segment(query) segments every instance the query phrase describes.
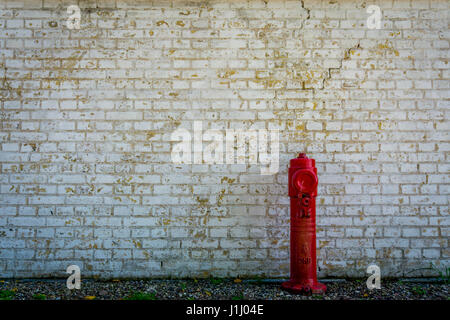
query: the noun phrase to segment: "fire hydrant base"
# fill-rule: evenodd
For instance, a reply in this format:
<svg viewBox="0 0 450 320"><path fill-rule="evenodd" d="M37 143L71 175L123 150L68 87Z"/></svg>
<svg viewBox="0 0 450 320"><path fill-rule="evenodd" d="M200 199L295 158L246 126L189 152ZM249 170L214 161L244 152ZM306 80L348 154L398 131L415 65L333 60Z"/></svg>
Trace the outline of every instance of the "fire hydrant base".
<svg viewBox="0 0 450 320"><path fill-rule="evenodd" d="M324 294L326 291L326 285L323 284L318 282L315 284L304 284L296 282L291 281L287 281L282 283L281 287L285 290L291 293L302 294Z"/></svg>

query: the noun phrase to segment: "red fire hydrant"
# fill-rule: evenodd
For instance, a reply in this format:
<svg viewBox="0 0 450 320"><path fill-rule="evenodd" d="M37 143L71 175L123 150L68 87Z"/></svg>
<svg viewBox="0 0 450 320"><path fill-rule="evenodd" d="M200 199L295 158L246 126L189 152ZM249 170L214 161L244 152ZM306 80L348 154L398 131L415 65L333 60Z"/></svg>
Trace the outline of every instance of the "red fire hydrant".
<svg viewBox="0 0 450 320"><path fill-rule="evenodd" d="M316 263L316 227L315 218L316 214L315 199L317 192L318 178L314 159L309 159L304 153L300 153L298 157L290 160L289 177L290 217L290 280L286 282L282 283L282 288L290 292L307 294L314 293L324 293L327 287L324 284L317 282Z"/></svg>

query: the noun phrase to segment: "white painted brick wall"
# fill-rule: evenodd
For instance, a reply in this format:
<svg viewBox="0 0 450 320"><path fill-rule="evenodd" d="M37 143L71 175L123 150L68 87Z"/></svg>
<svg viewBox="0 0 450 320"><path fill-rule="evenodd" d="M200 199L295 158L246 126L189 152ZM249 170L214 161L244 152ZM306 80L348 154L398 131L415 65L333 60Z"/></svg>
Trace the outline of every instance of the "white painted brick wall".
<svg viewBox="0 0 450 320"><path fill-rule="evenodd" d="M449 1L441 0L318 1L314 0L237 1L51 0L0 1L0 102L1 112L0 157L0 277L64 276L67 265L78 264L84 276L118 277L168 277L245 276L287 277L289 273L289 200L287 196L287 162L303 150L316 159L320 180L317 213L317 232L319 276L363 276L369 263L379 264L383 276L436 275L435 271L413 271L433 264L442 269L449 266L449 111L450 101L449 37ZM201 121L204 129L280 130L280 170L276 175L261 176L259 165L204 164L178 165L171 162L171 133L178 128L192 129L193 121ZM382 11L382 26L379 30L367 28L368 4L378 5ZM81 9L81 29L67 29L67 6L78 5Z"/></svg>

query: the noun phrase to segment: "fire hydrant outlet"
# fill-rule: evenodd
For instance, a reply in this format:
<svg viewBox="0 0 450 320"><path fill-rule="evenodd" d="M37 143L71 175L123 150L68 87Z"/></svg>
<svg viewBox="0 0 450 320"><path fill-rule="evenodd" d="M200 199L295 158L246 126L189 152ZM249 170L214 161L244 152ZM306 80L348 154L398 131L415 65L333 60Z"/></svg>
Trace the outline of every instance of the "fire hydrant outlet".
<svg viewBox="0 0 450 320"><path fill-rule="evenodd" d="M293 178L294 186L298 189L299 193L313 193L317 186L318 182L317 175L315 175L313 171L307 170L299 170L294 174Z"/></svg>

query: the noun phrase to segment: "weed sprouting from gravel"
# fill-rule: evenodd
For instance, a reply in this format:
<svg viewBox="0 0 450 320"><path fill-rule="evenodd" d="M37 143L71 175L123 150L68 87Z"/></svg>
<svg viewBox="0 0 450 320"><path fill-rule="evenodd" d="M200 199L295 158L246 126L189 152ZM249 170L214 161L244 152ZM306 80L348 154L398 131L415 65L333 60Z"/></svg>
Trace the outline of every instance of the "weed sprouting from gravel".
<svg viewBox="0 0 450 320"><path fill-rule="evenodd" d="M130 296L129 296L124 299L125 300L157 300L156 295L155 293L133 292Z"/></svg>
<svg viewBox="0 0 450 320"><path fill-rule="evenodd" d="M46 300L47 298L45 294L44 294L36 293L38 294L34 294L33 297L34 300Z"/></svg>
<svg viewBox="0 0 450 320"><path fill-rule="evenodd" d="M217 285L223 282L223 279L217 278L211 278L210 280L211 284L216 285Z"/></svg>
<svg viewBox="0 0 450 320"><path fill-rule="evenodd" d="M15 294L16 293L12 290L0 290L0 300L12 300L14 298Z"/></svg>

